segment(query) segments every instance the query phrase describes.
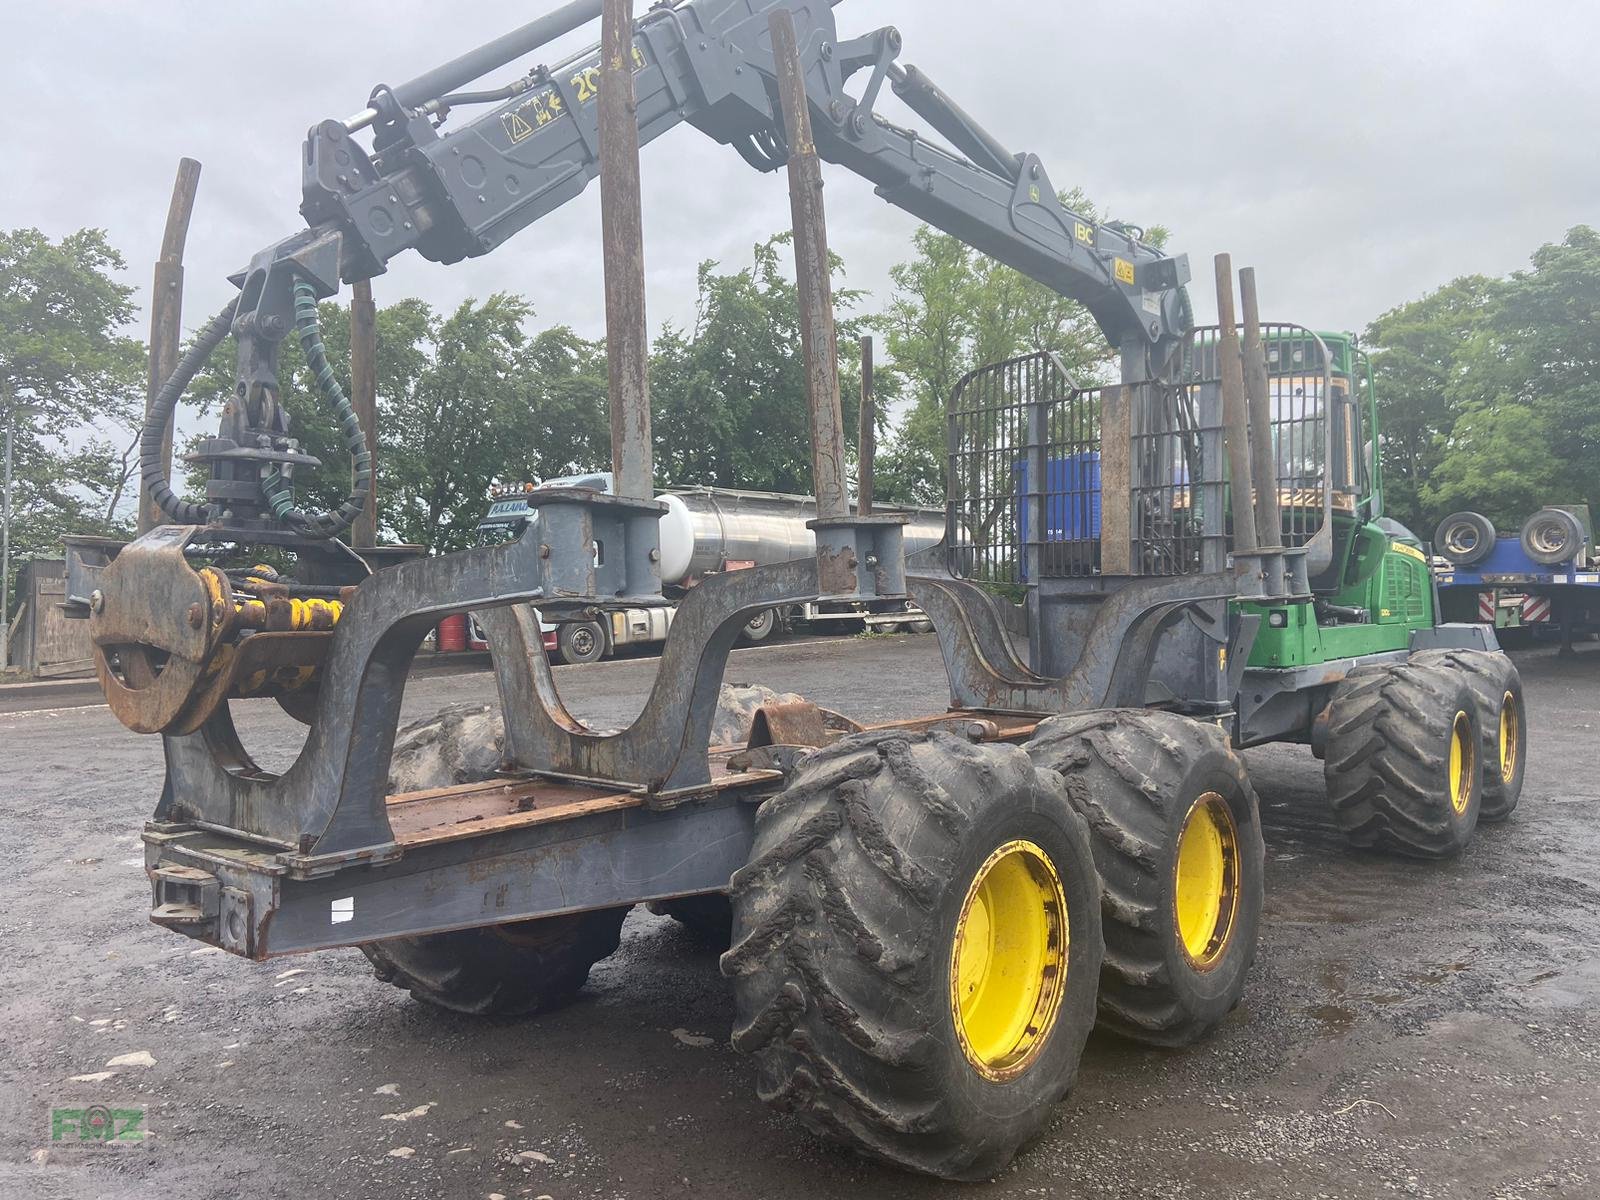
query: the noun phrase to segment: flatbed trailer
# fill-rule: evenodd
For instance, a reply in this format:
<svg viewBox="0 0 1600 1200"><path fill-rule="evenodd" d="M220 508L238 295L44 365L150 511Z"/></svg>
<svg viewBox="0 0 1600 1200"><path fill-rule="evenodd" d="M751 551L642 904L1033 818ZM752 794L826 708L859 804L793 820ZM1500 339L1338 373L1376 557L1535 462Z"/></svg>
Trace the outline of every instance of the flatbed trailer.
<svg viewBox="0 0 1600 1200"><path fill-rule="evenodd" d="M1600 557L1596 554L1586 505L1544 508L1526 520L1520 535L1498 535L1486 519L1474 513L1457 513L1443 519L1436 533L1434 569L1442 613L1446 620L1489 625L1498 632L1521 630L1538 637L1559 638L1564 652L1570 652L1574 638L1600 635Z"/></svg>

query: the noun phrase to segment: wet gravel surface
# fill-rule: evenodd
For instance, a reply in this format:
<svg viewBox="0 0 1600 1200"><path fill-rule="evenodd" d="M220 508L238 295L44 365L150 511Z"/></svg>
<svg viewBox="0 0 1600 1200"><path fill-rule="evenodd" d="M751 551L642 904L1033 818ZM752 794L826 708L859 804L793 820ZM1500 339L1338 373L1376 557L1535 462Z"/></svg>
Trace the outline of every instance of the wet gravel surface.
<svg viewBox="0 0 1600 1200"><path fill-rule="evenodd" d="M642 909L630 916L619 953L597 967L575 1007L525 1023L494 1024L436 1014L376 980L353 949L252 964L151 927L138 833L160 787L159 743L127 733L99 706L0 717L0 1197L551 1197L924 1197L970 1191L873 1167L818 1142L754 1100L752 1068L727 1045L732 1005L711 951ZM1533 736L1523 806L1508 825L1484 828L1460 861L1410 865L1347 849L1322 812L1320 765L1303 749L1271 748L1246 755L1264 806L1270 888L1260 950L1243 1005L1213 1037L1186 1052L1153 1052L1094 1036L1079 1084L1045 1138L983 1191L1002 1197L1598 1197L1600 1184L1600 647L1586 646L1574 660L1537 650L1520 656ZM789 689L868 721L941 708L943 676L931 637L776 644L735 654L728 679ZM64 1151L47 1145L51 1105L148 1105L151 1139L140 1147ZM557 672L579 715L616 724L640 707L654 664L641 659ZM292 758L299 733L272 705L251 703L240 724L267 766ZM407 715L493 695L488 675L415 682ZM143 1051L151 1064L108 1067L110 1059Z"/></svg>

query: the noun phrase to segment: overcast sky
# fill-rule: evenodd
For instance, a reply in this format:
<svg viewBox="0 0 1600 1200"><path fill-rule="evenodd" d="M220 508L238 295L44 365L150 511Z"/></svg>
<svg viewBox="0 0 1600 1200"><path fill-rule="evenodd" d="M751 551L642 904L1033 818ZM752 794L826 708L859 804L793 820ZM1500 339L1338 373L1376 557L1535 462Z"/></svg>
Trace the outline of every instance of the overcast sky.
<svg viewBox="0 0 1600 1200"><path fill-rule="evenodd" d="M1507 273L1575 223L1600 221L1600 70L1600 5L1590 0L1360 0L1340 4L1020 0L844 0L834 12L845 36L893 23L905 35L901 62L918 64L1013 150L1039 152L1059 187L1079 185L1113 216L1172 229L1171 247L1190 254L1202 318L1211 311L1210 257L1220 249L1257 268L1266 315L1325 328L1359 328L1375 315L1465 272ZM87 224L107 229L144 301L178 157L193 156L205 165L188 250L186 325L194 326L229 297L225 274L298 226L298 153L308 125L360 109L374 82L398 83L555 5L555 1L275 0L271 5L165 0L0 0L1 228L35 225L57 237ZM752 244L788 224L784 176L754 173L731 151L681 127L644 151L644 206L651 324L692 319L696 262L707 257L742 267ZM542 323L568 322L589 335L603 332L597 189L593 189L486 258L444 269L409 255L373 284L380 304L416 294L443 308L501 288L528 294ZM861 180L827 167L830 234L854 284L886 299L888 267L904 255L914 222L881 202ZM554 61L598 36L596 28L539 56Z"/></svg>

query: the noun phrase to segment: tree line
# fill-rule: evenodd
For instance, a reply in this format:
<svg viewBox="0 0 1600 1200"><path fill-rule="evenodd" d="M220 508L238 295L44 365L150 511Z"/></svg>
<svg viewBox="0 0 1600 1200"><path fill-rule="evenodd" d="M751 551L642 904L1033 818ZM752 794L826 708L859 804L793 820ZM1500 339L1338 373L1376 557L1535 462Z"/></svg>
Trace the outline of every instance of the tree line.
<svg viewBox="0 0 1600 1200"><path fill-rule="evenodd" d="M1529 267L1502 279L1466 275L1374 319L1361 334L1375 367L1389 513L1426 535L1443 512L1470 506L1511 527L1541 503L1600 501L1595 464L1600 446L1600 234L1582 225L1534 253ZM562 324L541 328L527 298L501 292L443 313L414 297L378 309L379 474L381 537L454 551L470 544L492 484L570 474L609 463L605 346ZM126 536L131 530L146 359L143 344L123 332L134 318L134 289L120 280L126 264L101 231L87 229L53 242L35 228L0 232L0 425L9 406L28 406L17 424L12 544L18 557L57 555L64 532ZM962 375L977 366L1036 349L1052 349L1084 385L1103 382L1111 368L1110 352L1085 309L943 234L923 226L891 275L892 292L877 313L835 260L842 390L852 451L858 400L857 334L874 333L886 353L874 379L879 405L878 495L886 501L938 504L943 497L944 406ZM658 480L779 491L809 491L810 460L795 288L786 275L787 234L757 245L744 266L702 263L692 324L664 326L653 345L650 371ZM299 485L303 503L328 506L344 491L346 454L292 339L284 345L282 381L299 437L326 465ZM232 347L223 346L191 389L191 401L212 409L232 390ZM321 318L335 372L348 389L348 312L327 302ZM1063 197L1075 210L1096 216L1086 197Z"/></svg>

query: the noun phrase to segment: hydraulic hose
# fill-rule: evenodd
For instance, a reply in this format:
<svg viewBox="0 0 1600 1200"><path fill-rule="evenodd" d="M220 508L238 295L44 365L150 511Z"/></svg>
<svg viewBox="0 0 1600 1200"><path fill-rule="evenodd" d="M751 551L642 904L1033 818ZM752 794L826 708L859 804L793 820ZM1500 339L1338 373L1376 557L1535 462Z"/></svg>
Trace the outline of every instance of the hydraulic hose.
<svg viewBox="0 0 1600 1200"><path fill-rule="evenodd" d="M236 298L206 324L197 340L184 355L174 371L158 391L140 436L140 472L146 491L159 508L179 524L205 524L209 520L205 507L182 499L174 493L162 465L162 452L166 429L178 402L195 375L230 332L237 305Z"/></svg>
<svg viewBox="0 0 1600 1200"><path fill-rule="evenodd" d="M335 538L350 527L366 507L372 484L371 455L361 425L328 362L317 318L317 295L309 283L298 281L294 290L296 327L307 362L323 398L338 421L354 465L354 482L350 494L337 510L309 513L294 506L290 485L275 468L262 482L262 491L276 517L302 535L320 539Z"/></svg>

